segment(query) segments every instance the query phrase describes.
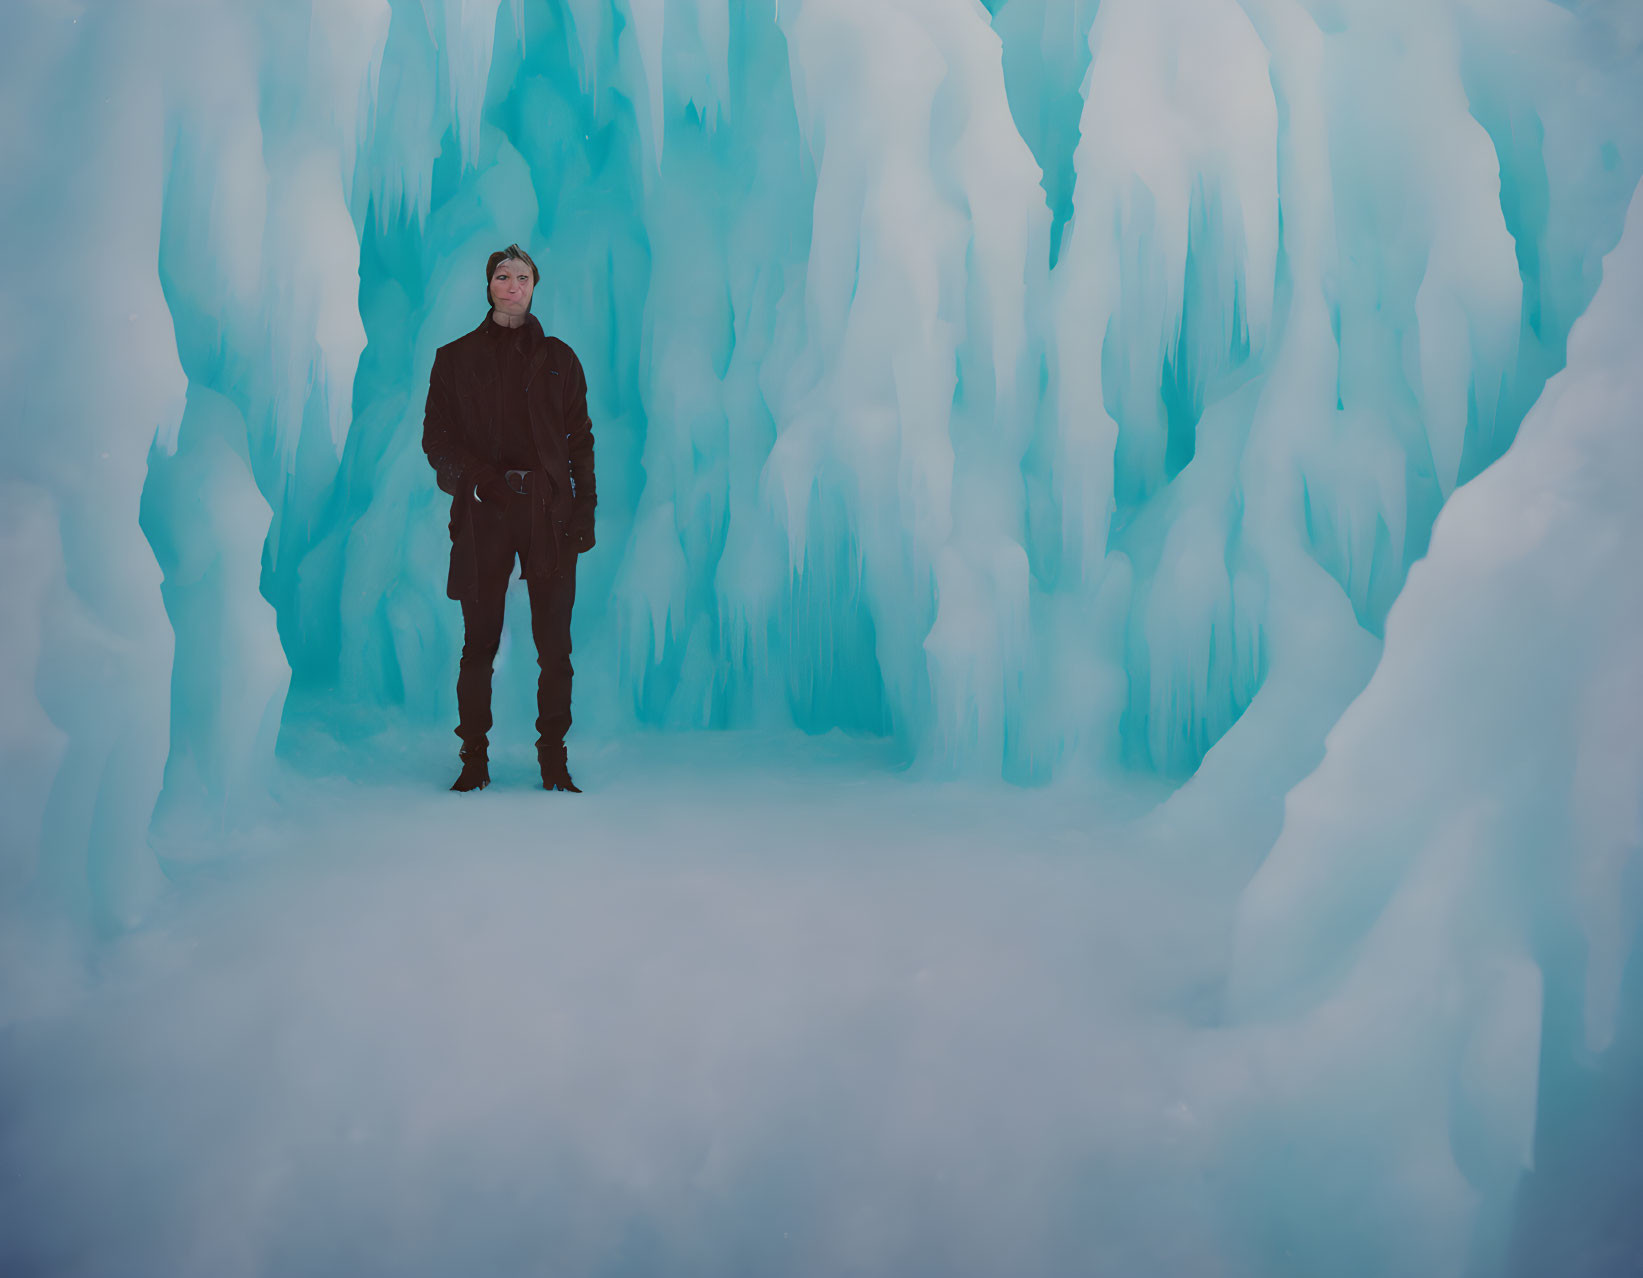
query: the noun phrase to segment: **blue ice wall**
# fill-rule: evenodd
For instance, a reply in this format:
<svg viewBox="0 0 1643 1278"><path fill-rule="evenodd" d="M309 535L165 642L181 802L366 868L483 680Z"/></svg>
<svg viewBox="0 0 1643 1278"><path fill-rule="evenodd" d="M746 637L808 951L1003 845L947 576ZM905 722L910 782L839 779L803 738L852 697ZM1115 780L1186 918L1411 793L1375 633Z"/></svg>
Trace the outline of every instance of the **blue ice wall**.
<svg viewBox="0 0 1643 1278"><path fill-rule="evenodd" d="M1562 355L1639 170L1633 30L1623 6L1508 6L1012 0L1003 4L359 3L304 10L205 6L186 32L167 31L141 6L40 19L12 15L19 96L51 65L58 84L95 77L108 101L63 104L18 160L45 173L54 147L93 157L54 196L81 210L51 223L52 244L108 241L124 272L98 295L115 359L96 389L63 387L44 333L17 343L9 383L20 407L104 423L110 437L23 439L16 473L41 480L57 455L115 462L143 421L142 488L49 487L70 593L96 616L129 589L128 612L98 625L146 674L115 681L144 695L178 663L168 706L129 712L170 741L166 803L226 817L270 760L272 722L351 734L450 720L458 619L442 592L443 512L416 438L430 352L483 315L477 265L494 245L521 238L547 266L535 309L589 367L604 501L577 619L579 721L599 729L777 724L888 735L920 766L1034 782L1116 765L1211 776L1217 790L1280 792L1313 766L1323 734L1375 668L1384 618L1448 493L1499 456ZM49 256L31 253L10 271L20 301L58 303ZM46 194L13 203L14 244L40 240ZM142 781L121 840L141 829Z"/></svg>
<svg viewBox="0 0 1643 1278"><path fill-rule="evenodd" d="M550 265L535 310L592 368L605 521L577 621L584 722L709 728L770 721L893 735L910 761L1026 781L1115 762L1189 775L1269 684L1296 687L1317 713L1296 738L1315 744L1373 667L1384 617L1447 494L1505 449L1595 282L1590 255L1612 243L1637 162L1620 91L1594 115L1543 68L1596 57L1597 27L1533 5L1508 16L1350 5L1321 16L1279 6L1012 3L988 13L964 6L546 6L381 10L342 203L358 232L358 314L367 340L356 377L265 406L265 448L283 459L264 584L293 666L292 712L448 719L455 636L442 594L438 497L418 468L415 428L429 353L483 313L472 278L488 246L523 235ZM335 456L344 388L352 422Z"/></svg>
<svg viewBox="0 0 1643 1278"><path fill-rule="evenodd" d="M1548 384L1604 386L1623 359L1570 353L1643 168L1639 19L1627 3L1445 0L816 0L746 5L710 0L329 0L323 4L13 6L0 15L0 93L19 128L6 136L3 516L4 898L110 930L132 923L162 886L155 850L180 863L267 803L277 755L317 731L353 744L450 726L459 616L444 595L445 511L417 443L432 350L480 321L484 255L519 239L544 266L535 311L588 367L601 482L599 548L581 568L577 721L590 732L773 725L884 736L920 770L1034 783L1138 769L1185 781L1158 828L1274 853L1247 898L1229 1014L1319 1033L1401 953L1395 909L1417 910L1430 874L1486 944L1423 952L1475 1024L1409 1066L1456 1153L1445 1202L1497 1211L1522 1167L1542 1024L1562 1026L1560 1070L1621 1020L1635 858L1628 718L1627 596L1558 572L1591 544L1621 573L1638 534L1603 481L1633 477L1621 411L1549 400ZM1594 643L1521 629L1505 567L1466 561L1465 547L1530 531L1541 601ZM1401 607L1433 628L1436 670L1370 695ZM1514 441L1533 410L1568 483L1535 490ZM1440 587L1400 604L1461 492ZM1452 735L1427 737L1386 707L1447 707ZM1628 353L1635 317L1611 297L1600 317ZM1446 782L1382 776L1385 759L1427 761ZM1513 834L1525 794L1562 806ZM1470 618L1472 566L1497 609ZM1486 777L1503 739L1517 770Z"/></svg>
<svg viewBox="0 0 1643 1278"><path fill-rule="evenodd" d="M1352 1213L1366 1254L1397 1255L1374 1235L1403 1228L1425 1237L1430 1272L1504 1273L1515 1204L1547 1205L1582 1176L1597 1188L1587 1212L1527 1213L1519 1248L1543 1267L1515 1272L1623 1273L1636 1266L1636 1236L1595 1228L1611 1185L1638 1187L1637 1163L1580 1125L1583 1102L1596 1089L1622 1126L1634 1120L1638 1091L1615 1084L1636 1068L1643 995L1636 930L1643 899L1643 646L1643 589L1630 566L1643 526L1634 486L1643 469L1643 439L1635 429L1643 314L1643 195L1638 196L1597 296L1568 337L1566 368L1549 382L1507 455L1453 497L1388 620L1384 657L1367 687L1331 732L1323 764L1287 796L1284 830L1243 895L1227 1003L1234 1034L1283 1043L1287 1136L1263 1141L1264 1154L1299 1173L1284 1209L1291 1237L1306 1238L1306 1219L1331 1207L1299 1184L1340 1157L1331 1114L1363 1114L1391 1101L1393 1112L1426 1114L1430 1126L1391 1126L1357 1150L1366 1182L1389 1187L1378 1206ZM1519 1177L1537 1167L1537 1148L1550 1152L1549 1175L1521 1189ZM1585 1148L1585 1169L1571 1177L1570 1145ZM1342 1242L1339 1232L1313 1254L1317 1266ZM1319 1124L1303 1136L1295 1108Z"/></svg>
<svg viewBox="0 0 1643 1278"><path fill-rule="evenodd" d="M71 385L48 330L19 329L7 378L19 420L65 420L65 430L19 432L20 550L84 617L22 632L23 669L84 642L110 646L107 699L75 776L113 767L131 788L106 837L140 844L153 776L167 771L162 816L253 807L280 726L357 734L450 721L458 617L441 590L445 519L416 438L430 353L483 315L478 264L494 245L520 238L546 266L535 309L589 367L604 500L577 616L579 722L599 731L773 724L884 735L921 768L1031 782L1124 766L1204 779L1209 792L1280 794L1316 763L1324 734L1375 669L1385 617L1448 495L1502 454L1563 353L1640 169L1634 24L1625 6L1011 0L1004 4L356 3L306 8L207 6L179 33L143 8L10 17L17 101L37 91L52 124L16 142L18 171L47 174L65 148L87 162L8 205L18 315L83 300L67 258L109 257L87 334L112 353L99 380ZM22 828L83 825L84 799L20 797ZM52 97L82 80L107 90L98 101Z"/></svg>

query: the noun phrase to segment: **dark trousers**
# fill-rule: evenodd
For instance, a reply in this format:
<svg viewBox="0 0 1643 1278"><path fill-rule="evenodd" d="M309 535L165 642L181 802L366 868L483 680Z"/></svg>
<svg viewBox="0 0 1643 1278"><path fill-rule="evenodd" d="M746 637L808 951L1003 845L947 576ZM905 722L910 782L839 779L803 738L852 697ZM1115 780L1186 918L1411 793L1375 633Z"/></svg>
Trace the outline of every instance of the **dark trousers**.
<svg viewBox="0 0 1643 1278"><path fill-rule="evenodd" d="M537 734L538 750L560 746L571 724L571 619L574 602L576 554L566 546L552 575L542 579L529 576L530 499L518 496L503 504L475 503L473 517L478 573L477 596L462 601L464 636L457 686L459 725L456 731L466 747L485 746L492 723L491 700L493 664L502 635L506 594L516 558L526 569L531 615L531 627L539 664Z"/></svg>

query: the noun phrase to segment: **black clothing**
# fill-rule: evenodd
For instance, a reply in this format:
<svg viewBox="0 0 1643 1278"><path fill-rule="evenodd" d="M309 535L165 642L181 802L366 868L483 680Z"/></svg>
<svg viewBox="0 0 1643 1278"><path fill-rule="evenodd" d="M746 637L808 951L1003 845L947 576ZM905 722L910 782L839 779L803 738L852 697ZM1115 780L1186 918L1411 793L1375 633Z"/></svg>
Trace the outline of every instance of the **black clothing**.
<svg viewBox="0 0 1643 1278"><path fill-rule="evenodd" d="M525 385L529 377L528 346L534 339L530 331L531 320L514 330L491 323L489 327L498 369L498 398L491 460L502 469L530 469L537 464L526 402Z"/></svg>
<svg viewBox="0 0 1643 1278"><path fill-rule="evenodd" d="M520 329L504 329L487 316L478 328L435 352L422 440L440 488L452 495L450 528L453 544L446 594L456 600L472 598L479 582L473 516L475 486L513 467L501 442L527 430L532 447L521 468L533 471L529 488L531 556L526 575L551 575L562 553L572 555L592 544L596 500L592 430L587 411L586 382L580 361L564 342L544 334L536 318L528 315ZM502 363L517 354L525 372L522 387L510 376L505 388ZM525 408L526 424L503 410L516 386Z"/></svg>
<svg viewBox="0 0 1643 1278"><path fill-rule="evenodd" d="M467 747L486 746L492 722L491 693L493 666L503 628L505 599L516 556L521 560L529 592L532 631L539 665L537 734L539 750L562 742L570 726L573 667L571 663L571 619L575 593L576 556L569 553L547 578L531 574L527 557L531 552L530 510L526 498L514 498L501 508L482 502L473 513L479 569L478 590L474 598L462 600L465 639L460 660L457 689L459 720L457 732Z"/></svg>
<svg viewBox="0 0 1643 1278"><path fill-rule="evenodd" d="M478 328L435 352L422 440L440 488L452 495L450 529L453 544L446 594L462 603L465 635L458 676L459 734L466 754L486 747L491 724L491 674L502 631L506 593L516 559L527 582L538 663L538 751L560 746L571 722L571 624L577 552L592 545L596 498L591 424L588 418L585 373L566 343L544 334L534 315L517 328L502 328L488 315Z"/></svg>
<svg viewBox="0 0 1643 1278"><path fill-rule="evenodd" d="M561 742L556 746L546 746L539 748L538 755L543 788L549 790L558 790L573 793L582 793L571 778L568 768L567 751Z"/></svg>
<svg viewBox="0 0 1643 1278"><path fill-rule="evenodd" d="M463 764L460 774L451 787L452 791L465 792L485 788L490 782L488 767L488 750L481 746L470 747L465 745L460 753Z"/></svg>

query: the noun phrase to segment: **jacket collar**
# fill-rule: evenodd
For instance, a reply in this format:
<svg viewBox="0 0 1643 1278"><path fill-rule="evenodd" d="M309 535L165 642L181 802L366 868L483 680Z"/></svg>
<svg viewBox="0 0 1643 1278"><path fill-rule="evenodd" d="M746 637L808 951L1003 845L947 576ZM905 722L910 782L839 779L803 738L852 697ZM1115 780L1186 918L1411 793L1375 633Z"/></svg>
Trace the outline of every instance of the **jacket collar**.
<svg viewBox="0 0 1643 1278"><path fill-rule="evenodd" d="M497 356L497 347L488 343L523 333L529 360L529 366L525 385L527 390L547 360L550 350L544 331L535 316L528 311L523 325L517 328L506 328L495 323L492 317L493 311L488 313L475 332L487 338L487 349L491 351L493 359Z"/></svg>
<svg viewBox="0 0 1643 1278"><path fill-rule="evenodd" d="M537 318L528 311L523 325L516 328L510 328L499 325L494 320L494 311L488 311L484 319L475 331L491 337L514 336L522 333L526 335L528 340L533 343L543 338L545 334Z"/></svg>

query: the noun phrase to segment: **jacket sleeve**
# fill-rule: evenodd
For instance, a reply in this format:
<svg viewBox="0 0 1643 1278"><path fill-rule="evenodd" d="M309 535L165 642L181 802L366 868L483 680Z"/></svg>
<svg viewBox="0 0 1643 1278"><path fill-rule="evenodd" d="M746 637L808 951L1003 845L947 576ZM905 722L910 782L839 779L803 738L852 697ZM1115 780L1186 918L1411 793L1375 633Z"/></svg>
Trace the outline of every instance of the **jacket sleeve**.
<svg viewBox="0 0 1643 1278"><path fill-rule="evenodd" d="M587 389L584 371L580 362L572 352L569 382L565 404L569 471L574 499L567 527L573 531L592 532L594 525L594 514L597 500L594 467L594 441L587 405Z"/></svg>
<svg viewBox="0 0 1643 1278"><path fill-rule="evenodd" d="M436 482L441 489L453 495L470 491L494 473L494 468L480 461L470 450L462 438L453 403L449 362L442 351L436 354L431 374L424 421L423 448L436 473Z"/></svg>

